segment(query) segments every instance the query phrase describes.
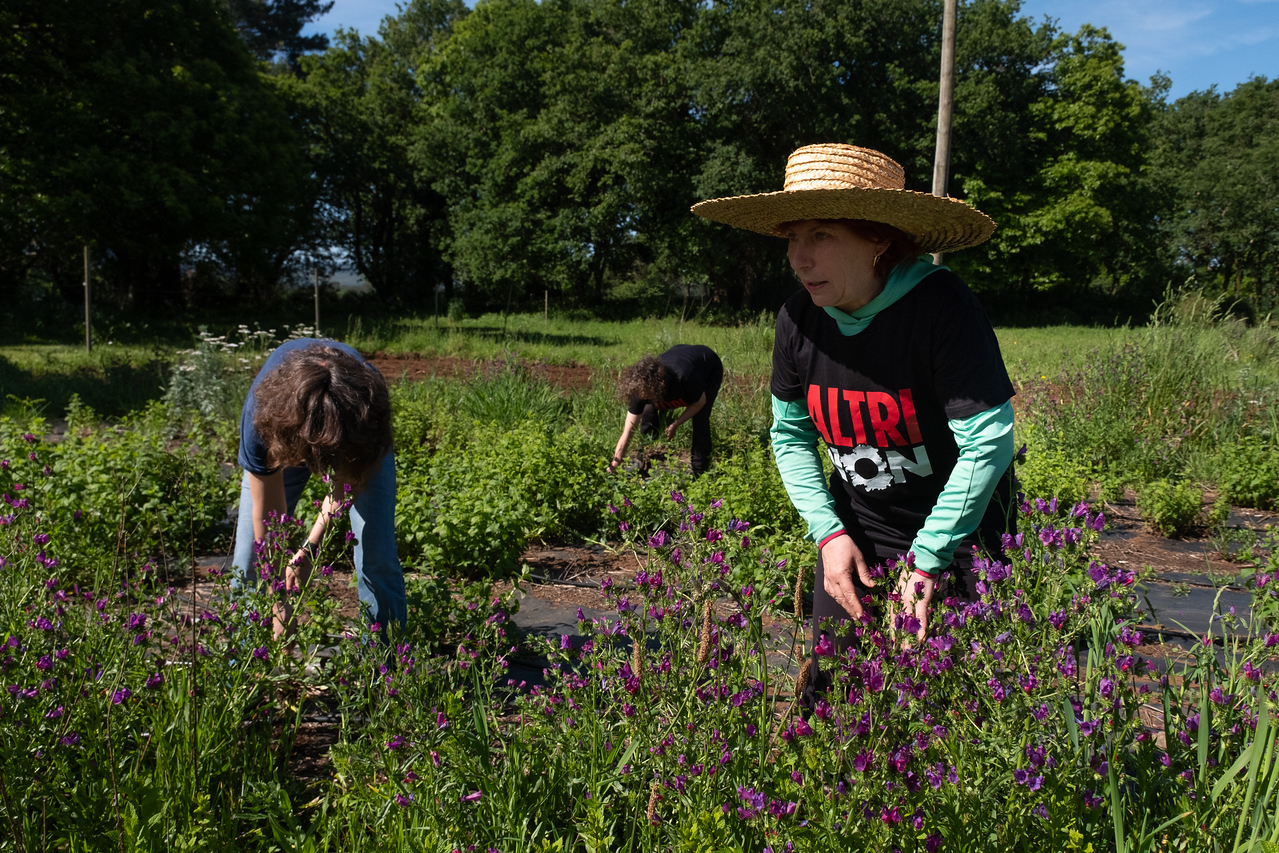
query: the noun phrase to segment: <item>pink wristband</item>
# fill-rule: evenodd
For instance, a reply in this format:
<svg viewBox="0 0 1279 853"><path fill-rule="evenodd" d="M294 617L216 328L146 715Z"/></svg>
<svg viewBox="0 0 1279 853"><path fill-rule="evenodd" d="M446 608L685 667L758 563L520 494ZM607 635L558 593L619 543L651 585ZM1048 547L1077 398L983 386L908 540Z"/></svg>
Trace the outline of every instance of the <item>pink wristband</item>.
<svg viewBox="0 0 1279 853"><path fill-rule="evenodd" d="M922 578L929 580L935 581L939 578L937 574L930 574L923 570L919 568L915 569L915 574Z"/></svg>
<svg viewBox="0 0 1279 853"><path fill-rule="evenodd" d="M819 547L819 550L832 540L842 535L846 535L846 531L843 529L839 529L826 537L818 543Z"/></svg>

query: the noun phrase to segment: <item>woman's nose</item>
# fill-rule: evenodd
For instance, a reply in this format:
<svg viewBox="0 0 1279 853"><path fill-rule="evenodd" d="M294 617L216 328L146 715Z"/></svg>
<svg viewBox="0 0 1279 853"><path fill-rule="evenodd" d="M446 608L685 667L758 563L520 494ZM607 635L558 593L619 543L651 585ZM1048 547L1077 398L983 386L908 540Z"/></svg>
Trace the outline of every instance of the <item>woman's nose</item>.
<svg viewBox="0 0 1279 853"><path fill-rule="evenodd" d="M810 265L811 261L810 254L800 241L790 244L788 255L790 265L793 270L797 271Z"/></svg>

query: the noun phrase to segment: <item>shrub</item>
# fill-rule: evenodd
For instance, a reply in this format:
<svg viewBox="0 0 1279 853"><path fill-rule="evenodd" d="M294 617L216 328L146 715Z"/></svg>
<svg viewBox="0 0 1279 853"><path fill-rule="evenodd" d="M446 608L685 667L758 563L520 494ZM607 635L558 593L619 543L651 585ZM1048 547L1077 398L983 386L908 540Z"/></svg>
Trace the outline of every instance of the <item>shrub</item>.
<svg viewBox="0 0 1279 853"><path fill-rule="evenodd" d="M1144 519L1153 530L1165 536L1178 537L1190 531L1196 524L1202 505L1203 494L1199 488L1189 483L1175 483L1163 478L1151 482L1142 487L1138 495L1138 506Z"/></svg>
<svg viewBox="0 0 1279 853"><path fill-rule="evenodd" d="M1029 423L1021 431L1027 447L1023 463L1018 466L1017 475L1025 493L1057 498L1061 502L1071 504L1088 499L1092 484L1093 468L1067 448L1053 444L1054 434L1050 427Z"/></svg>
<svg viewBox="0 0 1279 853"><path fill-rule="evenodd" d="M0 417L0 466L50 515L68 562L64 570L83 582L90 582L92 569L101 565L98 556L181 554L193 546L207 551L223 533L229 504L233 502L238 484L224 478L219 460L227 456L226 444L209 422L199 417L183 422L169 408L157 403L111 427L100 426L93 411L72 402L66 435L56 443L44 441L47 425L40 417L22 423Z"/></svg>
<svg viewBox="0 0 1279 853"><path fill-rule="evenodd" d="M400 486L396 528L405 560L433 572L455 572L468 577L499 576L513 570L529 538L593 535L600 529L606 505L603 474L603 455L596 444L577 427L555 430L539 422L529 422L512 431L476 424L462 436L454 435L431 452L424 447L397 455Z"/></svg>
<svg viewBox="0 0 1279 853"><path fill-rule="evenodd" d="M1219 490L1233 505L1269 509L1279 506L1279 446L1255 434L1250 434L1222 447Z"/></svg>

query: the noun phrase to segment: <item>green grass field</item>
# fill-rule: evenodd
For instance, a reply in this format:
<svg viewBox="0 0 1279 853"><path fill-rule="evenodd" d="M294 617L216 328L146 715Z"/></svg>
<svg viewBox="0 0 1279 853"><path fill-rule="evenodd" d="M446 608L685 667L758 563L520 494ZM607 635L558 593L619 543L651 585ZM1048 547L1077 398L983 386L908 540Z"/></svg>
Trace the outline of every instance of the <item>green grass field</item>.
<svg viewBox="0 0 1279 853"><path fill-rule="evenodd" d="M504 321L501 315L492 314L456 322L441 320L437 328L432 318L408 318L364 328L362 323L351 322L343 339L363 351L419 352L489 360L507 354L559 364L576 362L596 367L610 367L625 364L646 352L660 352L677 343L703 343L718 351L729 369L740 374L763 375L770 371L774 316L762 314L755 323L732 326L705 326L670 318L626 322L582 321L551 318L547 322L539 315L515 315ZM1127 330L1065 326L1039 328L998 329L997 333L1009 370L1024 368L1026 372L1054 373L1083 359L1088 353L1122 339Z"/></svg>
<svg viewBox="0 0 1279 853"><path fill-rule="evenodd" d="M731 375L762 377L769 375L773 336L773 317L762 313L756 321L735 326L709 326L671 318L618 322L521 315L488 314L456 321L422 316L366 323L353 314L325 330L364 352L417 353L483 360L518 358L555 364L577 363L600 369L616 369L649 352L659 353L677 343L703 343L718 351ZM23 401L36 401L50 417L61 416L73 392L102 415L116 418L162 396L169 367L180 351L169 343L149 345L101 345L90 354L75 346L44 344L0 346L0 411L11 411ZM1046 379L1081 368L1096 356L1117 351L1141 329L1056 326L996 329L1008 371L1016 383ZM1218 355L1231 391L1279 385L1274 330L1225 324L1196 327L1190 337L1197 352ZM233 331L211 329L216 335Z"/></svg>

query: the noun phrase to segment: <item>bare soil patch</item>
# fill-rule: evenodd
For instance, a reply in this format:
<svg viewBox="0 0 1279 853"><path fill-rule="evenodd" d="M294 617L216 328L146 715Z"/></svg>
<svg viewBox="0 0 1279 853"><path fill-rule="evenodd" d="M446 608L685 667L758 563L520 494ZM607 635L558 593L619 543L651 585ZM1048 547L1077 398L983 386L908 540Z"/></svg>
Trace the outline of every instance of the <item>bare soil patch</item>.
<svg viewBox="0 0 1279 853"><path fill-rule="evenodd" d="M564 608L587 607L600 608L605 604L599 585L606 577L623 584L631 581L643 565L633 552L612 551L601 546L550 546L542 545L528 548L522 556L522 561L530 566L537 580L525 588L526 592L551 605ZM503 590L510 589L509 581L498 586Z"/></svg>
<svg viewBox="0 0 1279 853"><path fill-rule="evenodd" d="M380 351L365 355L366 359L378 369L388 381L417 381L433 377L467 379L483 375L486 370L491 369L493 362L452 356L437 356L412 353L387 353ZM535 376L544 378L554 387L562 391L577 391L588 390L596 379L597 372L588 366L575 362L562 365L520 360L521 364Z"/></svg>
<svg viewBox="0 0 1279 853"><path fill-rule="evenodd" d="M1149 566L1159 575L1205 576L1205 581L1215 578L1217 582L1224 582L1237 576L1241 570L1255 564L1231 560L1220 552L1209 531L1201 529L1181 538L1171 539L1152 532L1141 516L1133 495L1130 491L1123 499L1103 504L1108 526L1094 551L1097 559L1109 565L1136 570ZM1256 531L1279 523L1279 515L1255 509L1233 509L1226 525L1235 528L1249 528ZM1216 496L1211 493L1205 496L1205 509L1211 505Z"/></svg>

